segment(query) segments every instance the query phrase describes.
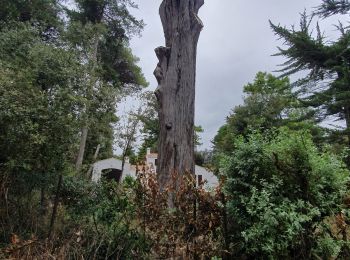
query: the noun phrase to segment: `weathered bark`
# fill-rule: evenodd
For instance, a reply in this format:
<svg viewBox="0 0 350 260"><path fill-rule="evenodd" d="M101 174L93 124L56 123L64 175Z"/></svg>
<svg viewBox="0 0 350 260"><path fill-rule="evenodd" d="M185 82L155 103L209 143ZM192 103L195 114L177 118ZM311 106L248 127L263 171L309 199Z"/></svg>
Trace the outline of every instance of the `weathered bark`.
<svg viewBox="0 0 350 260"><path fill-rule="evenodd" d="M165 37L166 47L158 47L155 51L159 61L154 73L158 82L158 86L155 93L159 104L159 111L160 133L158 151L158 162L157 169L159 182L162 188L167 184L172 173L184 174L187 171L194 173L194 115L196 60L197 44L201 30L203 25L198 16L199 8L204 4L204 0L163 0L159 10Z"/></svg>

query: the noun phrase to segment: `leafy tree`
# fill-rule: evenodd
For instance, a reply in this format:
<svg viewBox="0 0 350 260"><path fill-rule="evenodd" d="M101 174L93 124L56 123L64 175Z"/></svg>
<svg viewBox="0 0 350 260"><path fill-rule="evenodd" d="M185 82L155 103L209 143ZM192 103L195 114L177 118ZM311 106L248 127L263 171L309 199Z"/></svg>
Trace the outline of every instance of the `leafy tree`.
<svg viewBox="0 0 350 260"><path fill-rule="evenodd" d="M60 13L62 9L58 1L24 1L2 1L0 15L1 28L0 33L0 118L0 148L2 152L0 156L0 206L7 209L5 214L0 209L0 219L8 228L3 232L2 241L7 240L10 233L30 234L39 225L38 234L46 235L47 200L55 197L51 224L52 228L59 206L59 193L63 177L72 174L72 163L76 157L79 129L87 122L91 126L86 147L86 158L90 160L98 144L102 146L100 157L108 157L112 154L113 136L113 125L117 120L115 113L115 107L121 96L130 94L146 84L140 69L136 64L137 60L132 54L128 44L128 38L142 26L127 11L128 1L106 1L104 14L110 17L99 22L87 20L83 21L75 18L74 13L81 17L80 12L68 11L70 20L65 20L67 26L63 27ZM87 6L102 1L79 1Z"/></svg>
<svg viewBox="0 0 350 260"><path fill-rule="evenodd" d="M227 117L226 124L221 127L214 139L214 143L216 152L232 152L234 148L233 141L235 137L241 135L246 136L253 131L258 130L264 131L276 127L287 125L291 128L296 129L305 128L314 129L313 122L313 111L300 108L299 102L292 92L290 82L288 77L278 78L268 73L258 72L253 82L246 85L243 90L245 94L243 105L236 106L233 110L231 115Z"/></svg>
<svg viewBox="0 0 350 260"><path fill-rule="evenodd" d="M12 21L21 22L26 22L39 23L39 25L43 25L48 27L52 26L56 26L59 22L59 14L62 10L60 6L60 0L38 0L28 1L14 0L10 1L6 0L1 0L0 21L7 22L14 22Z"/></svg>
<svg viewBox="0 0 350 260"><path fill-rule="evenodd" d="M204 128L203 130L202 126L198 125L199 126L195 125L194 128L195 133L194 136L194 140L195 146L197 146L202 145L201 140L200 133L203 133L204 132Z"/></svg>
<svg viewBox="0 0 350 260"><path fill-rule="evenodd" d="M195 151L195 164L199 166L211 167L213 162L213 151L211 150L206 149L199 151Z"/></svg>
<svg viewBox="0 0 350 260"><path fill-rule="evenodd" d="M347 244L333 235L335 231L330 229L331 219L341 212L341 204L346 193L349 173L339 158L328 152L320 152L314 145L310 134L304 131L292 131L281 127L278 131L269 131L263 134L257 132L249 135L245 138L239 137L234 141L235 151L221 159L221 167L220 172L226 179L224 187L228 200L227 204L231 226L231 248L236 255L251 258L282 259L304 259L337 257Z"/></svg>
<svg viewBox="0 0 350 260"><path fill-rule="evenodd" d="M159 129L158 108L158 104L155 96L153 92L146 92L141 96L143 111L144 111L139 117L142 126L140 130L142 134L143 141L139 150L138 155L139 160L143 160L146 154L147 148L150 148L153 152L157 152L158 143Z"/></svg>
<svg viewBox="0 0 350 260"><path fill-rule="evenodd" d="M56 176L63 173L73 156L73 147L76 142L77 118L76 108L79 104L79 97L75 95L77 68L78 61L75 55L67 50L57 43L48 43L42 39L40 30L27 23L16 23L2 27L0 34L0 48L3 50L0 55L0 148L2 152L0 156L0 180L6 182L9 188L5 200L1 200L1 204L7 203L8 210L12 213L11 218L1 215L2 221L7 224L12 232L19 230L24 232L35 227L31 218L35 218L37 213L32 212L29 217L22 217L37 208L23 198L31 199L39 194L42 207L47 193L56 182Z"/></svg>
<svg viewBox="0 0 350 260"><path fill-rule="evenodd" d="M147 84L142 74L140 69L136 64L137 58L133 56L128 45L129 37L142 29L143 23L135 19L128 11L128 7L137 7L130 1L126 0L122 1L100 0L76 0L78 10L68 10L69 17L71 18L67 38L73 48L78 50L84 72L81 93L85 100L84 105L81 110L81 136L79 152L77 157L76 168L80 168L85 158L91 158L95 148L103 141L102 146L106 155L112 154L112 141L113 135L112 124L116 123L115 110L118 101L123 96L134 92L140 90L140 86L146 86ZM99 127L92 127L99 124Z"/></svg>
<svg viewBox="0 0 350 260"><path fill-rule="evenodd" d="M11 1L7 0L1 0L0 3L1 7L0 14L0 28L6 28L5 24L9 25L11 24L14 26L19 23L23 23L27 24L36 29L40 32L40 36L43 41L50 42L54 42L58 40L59 36L63 29L63 20L62 11L61 0L37 0L29 1L15 0Z"/></svg>
<svg viewBox="0 0 350 260"><path fill-rule="evenodd" d="M134 145L137 140L139 131L140 120L140 116L141 118L143 112L142 107L138 107L137 111L129 111L118 123L116 129L116 142L118 147L122 149L121 160L122 158L122 169L124 166L125 159L128 155L129 159L131 156L134 163L136 156L134 150Z"/></svg>

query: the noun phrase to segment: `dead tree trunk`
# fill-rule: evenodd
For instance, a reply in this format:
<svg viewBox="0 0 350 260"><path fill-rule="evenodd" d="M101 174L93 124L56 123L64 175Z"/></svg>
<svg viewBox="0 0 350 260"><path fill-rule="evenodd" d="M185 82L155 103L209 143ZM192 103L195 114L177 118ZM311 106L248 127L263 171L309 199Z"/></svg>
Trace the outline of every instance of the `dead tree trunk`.
<svg viewBox="0 0 350 260"><path fill-rule="evenodd" d="M158 86L155 93L159 104L160 133L158 151L158 162L157 169L159 182L162 188L167 184L173 171L181 175L187 171L194 173L194 116L196 61L197 44L203 25L198 16L199 9L204 4L204 0L163 0L159 10L165 37L166 47L158 47L155 51L159 61L154 73L158 82Z"/></svg>

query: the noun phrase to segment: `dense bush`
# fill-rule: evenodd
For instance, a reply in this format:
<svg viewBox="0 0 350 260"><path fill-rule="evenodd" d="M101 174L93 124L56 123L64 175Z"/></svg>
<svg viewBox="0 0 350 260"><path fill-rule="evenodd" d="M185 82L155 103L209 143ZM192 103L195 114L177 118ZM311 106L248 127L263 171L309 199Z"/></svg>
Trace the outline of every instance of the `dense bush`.
<svg viewBox="0 0 350 260"><path fill-rule="evenodd" d="M280 129L263 135L258 133L251 134L246 138L236 138L234 152L230 155L223 156L221 163L221 174L226 178L225 189L228 201L228 210L230 218L231 240L231 250L237 255L258 258L286 259L290 258L297 259L326 258L339 256L340 252L347 247L346 236L342 237L335 233L330 227L336 216L344 218L341 207L349 177L349 173L340 160L330 153L318 151L313 143L310 134L303 132L295 132L285 129Z"/></svg>
<svg viewBox="0 0 350 260"><path fill-rule="evenodd" d="M149 242L145 240L144 236L139 227L139 223L136 217L136 206L134 202L134 192L136 185L135 180L127 178L120 184L110 180L110 182L104 181L98 184L92 184L91 182L79 181L72 179L65 182L64 189L62 193L62 197L65 202L70 221L78 227L81 226L82 240L85 251L83 255L88 259L92 258L103 259L132 259L142 257L149 249Z"/></svg>
<svg viewBox="0 0 350 260"><path fill-rule="evenodd" d="M143 233L139 227L134 200L135 180L127 179L121 184L114 182L103 182L96 184L84 180L66 176L64 180L60 194L60 204L56 219L56 223L51 237L47 238L38 234L26 237L13 235L11 239L11 245L7 247L3 250L8 257L32 259L38 259L45 258L46 255L51 255L60 259L127 259L144 258L150 249L150 243L145 238ZM46 218L50 218L50 213Z"/></svg>

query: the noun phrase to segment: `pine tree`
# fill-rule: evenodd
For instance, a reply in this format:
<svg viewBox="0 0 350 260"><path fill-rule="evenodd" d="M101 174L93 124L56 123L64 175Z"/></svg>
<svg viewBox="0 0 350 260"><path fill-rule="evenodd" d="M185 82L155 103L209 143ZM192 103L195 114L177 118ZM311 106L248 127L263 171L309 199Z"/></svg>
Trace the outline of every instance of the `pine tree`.
<svg viewBox="0 0 350 260"><path fill-rule="evenodd" d="M334 42L327 44L317 25L317 36L313 38L312 31L309 30L310 22L305 13L302 16L299 30L293 29L287 29L284 27L270 23L272 29L280 38L284 40L287 47L286 49L279 48L279 52L276 55L284 56L287 60L280 71L285 75L290 75L302 71L308 71L308 76L296 83L297 91L306 107L310 106L322 111L322 119L333 116L346 122L346 129L344 133L347 137L349 147L350 145L350 53L349 47L350 41L350 31L340 26L341 36Z"/></svg>
<svg viewBox="0 0 350 260"><path fill-rule="evenodd" d="M323 2L316 10L314 14L318 15L324 18L328 17L335 14L345 14L349 12L350 10L350 2L347 0L323 0Z"/></svg>

